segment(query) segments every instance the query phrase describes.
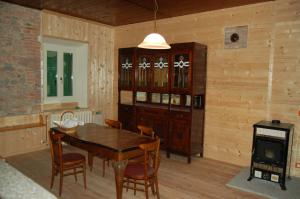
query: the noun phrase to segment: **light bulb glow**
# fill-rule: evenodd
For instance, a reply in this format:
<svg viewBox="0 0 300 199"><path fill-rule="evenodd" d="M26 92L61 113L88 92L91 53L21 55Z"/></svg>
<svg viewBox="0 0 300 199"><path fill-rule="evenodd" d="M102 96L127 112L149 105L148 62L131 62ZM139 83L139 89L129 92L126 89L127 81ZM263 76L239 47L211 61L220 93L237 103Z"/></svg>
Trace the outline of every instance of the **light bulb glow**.
<svg viewBox="0 0 300 199"><path fill-rule="evenodd" d="M138 45L139 48L154 49L170 49L171 47L167 43L163 36L157 33L152 33L148 35L147 35L143 41L143 42Z"/></svg>

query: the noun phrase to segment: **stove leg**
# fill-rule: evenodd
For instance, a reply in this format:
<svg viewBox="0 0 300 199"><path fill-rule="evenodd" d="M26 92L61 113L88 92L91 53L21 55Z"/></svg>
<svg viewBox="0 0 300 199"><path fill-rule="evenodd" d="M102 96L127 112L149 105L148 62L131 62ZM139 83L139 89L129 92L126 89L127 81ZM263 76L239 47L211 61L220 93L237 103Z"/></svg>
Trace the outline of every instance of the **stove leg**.
<svg viewBox="0 0 300 199"><path fill-rule="evenodd" d="M284 184L280 184L281 190L286 190L286 186Z"/></svg>

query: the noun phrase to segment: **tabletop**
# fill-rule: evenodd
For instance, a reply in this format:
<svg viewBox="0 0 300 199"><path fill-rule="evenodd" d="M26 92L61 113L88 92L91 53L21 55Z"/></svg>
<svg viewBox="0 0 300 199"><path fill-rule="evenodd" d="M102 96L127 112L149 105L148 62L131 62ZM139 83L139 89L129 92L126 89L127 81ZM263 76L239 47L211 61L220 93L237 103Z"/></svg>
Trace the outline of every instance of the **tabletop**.
<svg viewBox="0 0 300 199"><path fill-rule="evenodd" d="M141 143L146 143L154 141L152 138L138 134L137 133L121 129L117 129L96 124L92 123L87 123L82 126L78 126L75 133L68 133L68 136L72 137L86 143L97 145L116 151L123 152L130 150L137 149ZM59 128L53 128L53 130L59 132Z"/></svg>

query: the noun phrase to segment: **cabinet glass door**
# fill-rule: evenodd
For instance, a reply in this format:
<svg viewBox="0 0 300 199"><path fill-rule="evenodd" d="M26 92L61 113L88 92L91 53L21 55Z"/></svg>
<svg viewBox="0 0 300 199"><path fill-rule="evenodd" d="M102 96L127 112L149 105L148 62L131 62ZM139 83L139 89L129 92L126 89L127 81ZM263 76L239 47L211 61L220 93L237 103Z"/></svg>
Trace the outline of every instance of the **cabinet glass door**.
<svg viewBox="0 0 300 199"><path fill-rule="evenodd" d="M172 84L173 88L177 88L182 89L189 88L189 69L190 67L189 54L175 54L175 55L173 58L173 82Z"/></svg>
<svg viewBox="0 0 300 199"><path fill-rule="evenodd" d="M154 87L159 88L168 88L168 57L166 56L156 56L154 60L154 67L153 71L154 77Z"/></svg>
<svg viewBox="0 0 300 199"><path fill-rule="evenodd" d="M150 77L151 67L150 58L145 56L140 56L138 59L138 68L137 83L138 87L149 87L150 83Z"/></svg>
<svg viewBox="0 0 300 199"><path fill-rule="evenodd" d="M121 62L120 79L120 86L124 88L125 87L131 87L132 85L132 68L133 66L132 61L132 57L128 56L123 56L125 57L121 57L120 64Z"/></svg>

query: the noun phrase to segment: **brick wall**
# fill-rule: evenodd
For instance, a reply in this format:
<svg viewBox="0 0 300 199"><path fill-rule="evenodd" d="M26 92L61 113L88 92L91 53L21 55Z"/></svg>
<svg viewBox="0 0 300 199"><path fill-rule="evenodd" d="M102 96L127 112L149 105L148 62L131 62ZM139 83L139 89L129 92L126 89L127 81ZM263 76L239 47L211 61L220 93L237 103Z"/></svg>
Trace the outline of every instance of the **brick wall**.
<svg viewBox="0 0 300 199"><path fill-rule="evenodd" d="M0 1L0 81L0 116L14 115L35 113L40 111L41 95L41 45L38 39L40 32L41 15L40 11Z"/></svg>

